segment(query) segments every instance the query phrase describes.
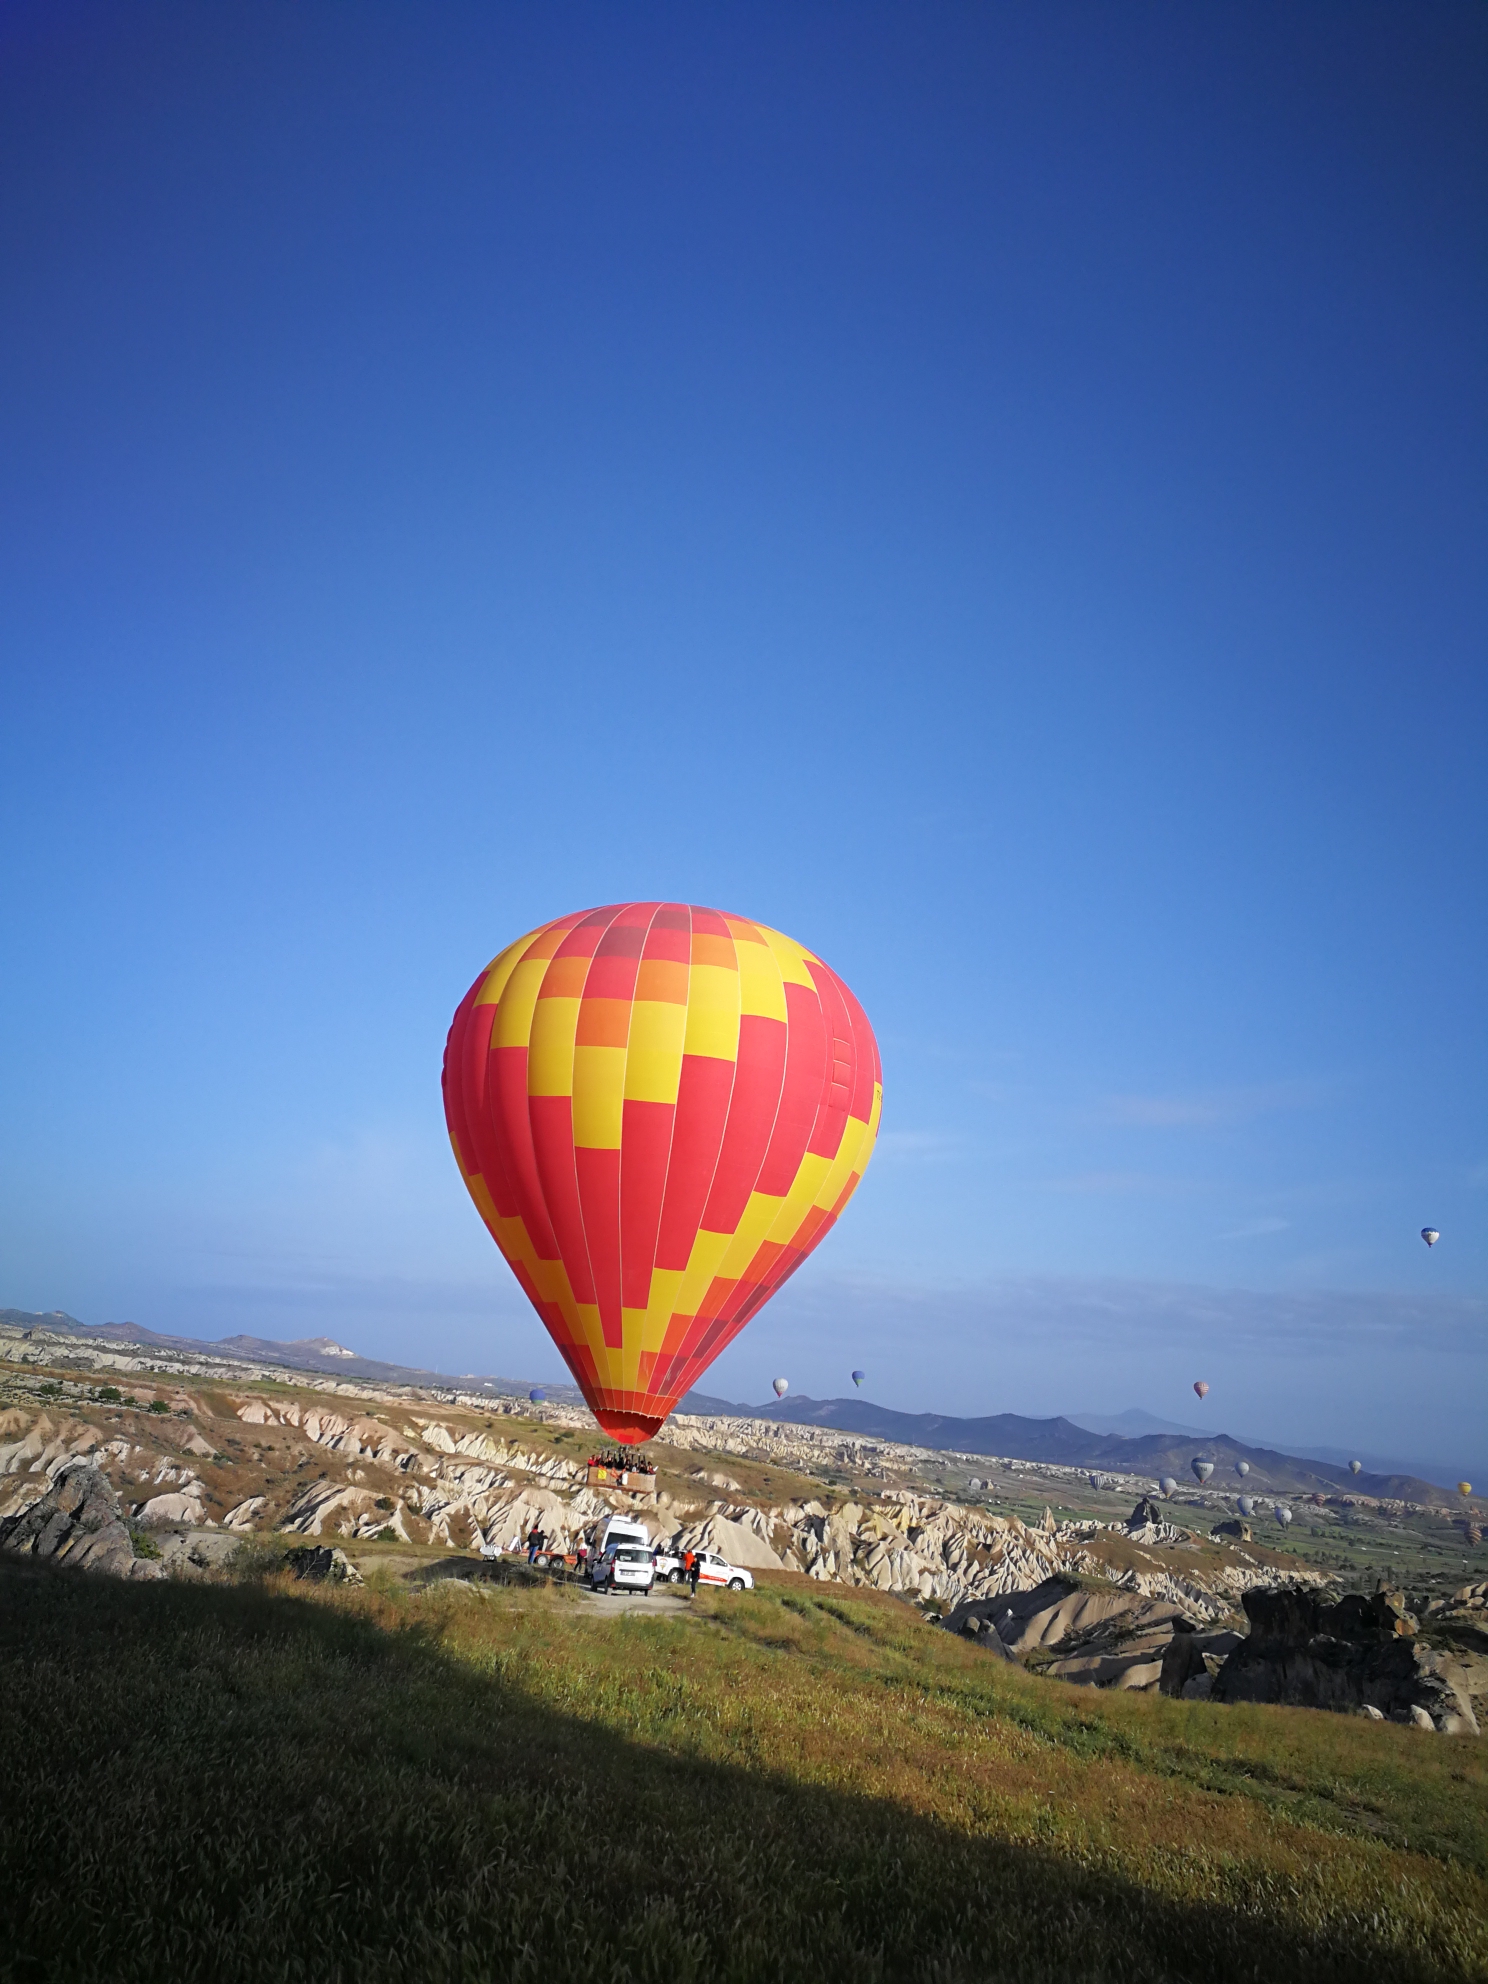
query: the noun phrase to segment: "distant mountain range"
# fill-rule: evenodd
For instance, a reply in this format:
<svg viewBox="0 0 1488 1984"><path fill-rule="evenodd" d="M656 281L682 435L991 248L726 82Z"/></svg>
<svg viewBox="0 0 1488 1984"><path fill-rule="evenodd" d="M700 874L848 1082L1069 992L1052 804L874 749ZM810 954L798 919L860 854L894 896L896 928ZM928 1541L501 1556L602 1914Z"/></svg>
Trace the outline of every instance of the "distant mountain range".
<svg viewBox="0 0 1488 1984"><path fill-rule="evenodd" d="M1209 1486L1239 1492L1301 1494L1351 1488L1370 1495L1441 1504L1451 1499L1444 1487L1412 1473L1366 1471L1354 1477L1345 1464L1304 1457L1238 1441L1227 1435L1153 1432L1134 1438L1091 1431L1066 1417L1038 1419L1009 1414L977 1418L901 1413L857 1398L820 1401L794 1396L762 1406L744 1407L694 1393L682 1400L679 1410L716 1415L743 1415L833 1428L863 1437L947 1451L1039 1461L1093 1471L1132 1473L1158 1480L1169 1474L1190 1485L1194 1458L1213 1460L1216 1472ZM1251 1474L1243 1479L1234 1472L1235 1461L1247 1461Z"/></svg>
<svg viewBox="0 0 1488 1984"><path fill-rule="evenodd" d="M1122 1414L1038 1419L1008 1413L979 1418L898 1412L859 1398L818 1401L802 1395L754 1407L691 1391L679 1402L678 1411L706 1416L750 1417L821 1426L868 1438L925 1448L1146 1476L1156 1481L1168 1473L1188 1485L1195 1456L1215 1461L1214 1488L1293 1495L1353 1488L1369 1495L1440 1504L1452 1499L1442 1485L1405 1470L1374 1469L1352 1476L1337 1449L1318 1456L1299 1456L1164 1421L1135 1409ZM366 1358L324 1336L284 1342L240 1334L213 1342L155 1332L131 1323L88 1325L61 1311L38 1313L3 1309L0 1324L28 1330L38 1328L194 1357L209 1357L386 1384L404 1384L435 1390L487 1391L494 1396L524 1397L538 1387L555 1403L583 1404L581 1392L571 1384L428 1371ZM1243 1481L1233 1470L1236 1460L1248 1461L1251 1472Z"/></svg>

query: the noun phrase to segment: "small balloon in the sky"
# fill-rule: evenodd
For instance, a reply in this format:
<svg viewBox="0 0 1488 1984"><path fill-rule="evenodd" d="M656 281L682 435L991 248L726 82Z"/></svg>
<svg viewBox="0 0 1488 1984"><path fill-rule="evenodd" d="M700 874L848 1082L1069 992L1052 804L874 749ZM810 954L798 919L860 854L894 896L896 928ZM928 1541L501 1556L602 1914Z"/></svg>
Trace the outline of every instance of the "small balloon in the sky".
<svg viewBox="0 0 1488 1984"><path fill-rule="evenodd" d="M783 1398L789 1388L789 1381L783 1377L777 1377L773 1382L772 1387L777 1397Z"/></svg>
<svg viewBox="0 0 1488 1984"><path fill-rule="evenodd" d="M1199 1458L1194 1458L1191 1463L1192 1470L1198 1482L1203 1485L1214 1471L1214 1462Z"/></svg>
<svg viewBox="0 0 1488 1984"><path fill-rule="evenodd" d="M854 1386L861 1389L866 1377L866 1373L861 1370L854 1370L851 1375Z"/></svg>
<svg viewBox="0 0 1488 1984"><path fill-rule="evenodd" d="M1289 1527L1293 1520L1293 1513L1290 1508L1283 1505L1276 1505L1274 1511L1275 1518L1278 1524L1284 1528Z"/></svg>
<svg viewBox="0 0 1488 1984"><path fill-rule="evenodd" d="M1250 1471L1250 1463L1243 1459L1239 1459L1234 1462L1234 1472L1242 1479L1247 1476Z"/></svg>
<svg viewBox="0 0 1488 1984"><path fill-rule="evenodd" d="M1421 1237L1429 1249L1434 1246L1440 1237L1439 1230L1428 1226L1421 1229Z"/></svg>
<svg viewBox="0 0 1488 1984"><path fill-rule="evenodd" d="M546 1391L540 1388L535 1388L529 1391L529 1400L533 1403L542 1403L546 1401Z"/></svg>
<svg viewBox="0 0 1488 1984"><path fill-rule="evenodd" d="M1178 1484L1176 1478L1166 1474L1159 1483L1161 1493L1166 1497L1170 1497L1176 1492Z"/></svg>
<svg viewBox="0 0 1488 1984"><path fill-rule="evenodd" d="M1200 1400L1206 1397L1210 1389L1209 1384L1203 1380L1194 1381L1193 1389Z"/></svg>
<svg viewBox="0 0 1488 1984"><path fill-rule="evenodd" d="M1243 1494L1238 1497L1238 1507L1242 1516L1249 1517L1254 1514L1255 1504L1253 1498Z"/></svg>
<svg viewBox="0 0 1488 1984"><path fill-rule="evenodd" d="M1352 1459L1348 1464L1350 1473L1356 1476L1362 1472L1362 1462L1357 1459Z"/></svg>
<svg viewBox="0 0 1488 1984"><path fill-rule="evenodd" d="M1471 1481L1460 1481L1456 1484L1458 1494L1465 1499L1473 1494Z"/></svg>

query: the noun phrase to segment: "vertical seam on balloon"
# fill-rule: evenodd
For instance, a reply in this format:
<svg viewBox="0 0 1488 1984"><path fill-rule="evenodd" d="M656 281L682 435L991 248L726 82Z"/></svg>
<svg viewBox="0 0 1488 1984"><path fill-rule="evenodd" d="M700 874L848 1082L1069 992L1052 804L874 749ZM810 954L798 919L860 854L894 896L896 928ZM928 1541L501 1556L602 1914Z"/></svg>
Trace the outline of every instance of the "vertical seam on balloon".
<svg viewBox="0 0 1488 1984"><path fill-rule="evenodd" d="M744 1201L744 1207L746 1212L768 1158L785 1092L786 1072L789 1066L789 1042L790 1028L789 1003L786 997L784 977L773 947L765 943L765 950L780 979L781 1001L786 1013L785 1026L786 1031L785 1052L782 1061L781 1086L777 1096L776 1109L771 1119L769 1131L762 1141L760 1162ZM727 1137L728 1117L726 1113L724 1131ZM741 978L741 1036L742 1032L742 982ZM731 1086L730 1097L730 1108L731 1112L733 1090Z"/></svg>
<svg viewBox="0 0 1488 1984"><path fill-rule="evenodd" d="M694 1231L689 1247L695 1243L697 1232L703 1230L702 1219L706 1212L727 1136L729 1118L738 1077L740 1058L739 1050L740 1038L736 1035L735 1052L730 1080L729 1095L723 1115L721 1132L713 1167L709 1174L707 1186L701 1196L701 1209L698 1226ZM742 968L739 962L738 945L732 930L727 930L728 938L734 949L736 971L739 976L740 1036L742 1033ZM689 921L689 1011L691 990L691 946L693 905L688 905ZM712 914L727 926L727 919L718 910L710 910Z"/></svg>
<svg viewBox="0 0 1488 1984"><path fill-rule="evenodd" d="M681 1099L681 1068L685 1058L685 1037L686 1019L690 1004L692 963L693 909L692 904L682 904L688 919L688 1000L683 1009L683 1052L679 1059L677 1098L674 1102L666 1163L663 1174L658 1217L658 1238L660 1231L660 1224L665 1218L671 1161L675 1145L675 1139ZM652 1264L653 1278L655 1273L656 1243L653 1243ZM651 1283L648 1283L648 1310Z"/></svg>
<svg viewBox="0 0 1488 1984"><path fill-rule="evenodd" d="M574 1198L578 1213L579 1228L583 1241L590 1282L597 1287L594 1283L594 1271L587 1230L584 1219L583 1199L579 1186L577 1163L577 1146L573 1134L573 1088L574 1070L576 1066L576 1045L575 1056L570 1071L569 1099L570 1105L570 1160L573 1166ZM592 968L599 944L624 905L614 905L610 919L602 928L596 941L595 950L590 954L589 969L585 976L585 984ZM574 1297L576 1318L581 1305ZM550 1228L553 1224L551 1211L547 1207ZM579 1004L582 1008L583 992L581 988ZM582 918L576 919L573 927L577 927ZM541 1184L541 1175L539 1171L539 1181ZM570 1275L570 1287L573 1279ZM536 1010L534 1006L534 1019ZM529 1091L529 1104L531 1099Z"/></svg>
<svg viewBox="0 0 1488 1984"><path fill-rule="evenodd" d="M623 1193L625 1133L624 1114L630 1040L633 1032L634 1014L639 982L639 972L645 957L646 944L657 917L666 904L658 901L647 924L637 955L636 981L632 988L627 1027L627 1039L621 1079L621 1120L619 1158L616 1180L616 1215L618 1242L617 1249L621 1322L621 1352L623 1360L624 1341L625 1238L623 1216ZM671 1145L669 1140L668 1161L669 1166ZM673 1131L675 1127L675 1105L673 1115ZM663 1180L663 1203L665 1185Z"/></svg>

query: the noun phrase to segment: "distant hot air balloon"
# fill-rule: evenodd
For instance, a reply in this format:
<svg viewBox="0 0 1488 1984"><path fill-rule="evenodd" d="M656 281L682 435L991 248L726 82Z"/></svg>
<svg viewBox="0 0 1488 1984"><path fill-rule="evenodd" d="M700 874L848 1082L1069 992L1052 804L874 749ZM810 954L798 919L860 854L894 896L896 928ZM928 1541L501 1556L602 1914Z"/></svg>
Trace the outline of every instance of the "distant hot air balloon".
<svg viewBox="0 0 1488 1984"><path fill-rule="evenodd" d="M458 1165L477 1208L607 1434L625 1444L652 1437L684 1393L832 1227L857 1186L875 1143L881 1104L880 1062L872 1030L850 990L819 958L782 934L749 920L682 903L626 903L562 917L515 941L482 972L456 1011L445 1053L444 1103Z"/></svg>
<svg viewBox="0 0 1488 1984"><path fill-rule="evenodd" d="M1320 1491L1313 1491L1311 1498L1315 1506L1320 1508L1326 1505L1326 1496Z"/></svg>
<svg viewBox="0 0 1488 1984"><path fill-rule="evenodd" d="M1093 1473L1088 1475L1089 1486L1093 1490L1099 1490L1099 1478Z"/></svg>
<svg viewBox="0 0 1488 1984"><path fill-rule="evenodd" d="M1214 1472L1214 1462L1199 1458L1194 1458L1191 1463L1192 1470L1197 1480L1202 1486Z"/></svg>
<svg viewBox="0 0 1488 1984"><path fill-rule="evenodd" d="M1348 1464L1350 1473L1356 1476L1362 1471L1362 1462L1357 1459L1353 1459Z"/></svg>
<svg viewBox="0 0 1488 1984"><path fill-rule="evenodd" d="M1176 1492L1178 1484L1176 1478L1169 1475L1162 1477L1159 1485L1161 1493L1166 1497L1170 1497Z"/></svg>
<svg viewBox="0 0 1488 1984"><path fill-rule="evenodd" d="M529 1391L529 1400L533 1403L542 1403L546 1401L546 1393L544 1389L536 1388Z"/></svg>
<svg viewBox="0 0 1488 1984"><path fill-rule="evenodd" d="M1241 1494L1237 1499L1237 1505L1242 1515L1248 1518L1254 1514L1255 1503L1250 1496Z"/></svg>
<svg viewBox="0 0 1488 1984"><path fill-rule="evenodd" d="M1235 1473L1243 1479L1250 1471L1250 1463L1243 1459L1238 1459L1233 1463Z"/></svg>
<svg viewBox="0 0 1488 1984"><path fill-rule="evenodd" d="M1206 1381L1200 1380L1194 1382L1193 1389L1200 1400L1206 1397L1210 1389L1209 1385Z"/></svg>
<svg viewBox="0 0 1488 1984"><path fill-rule="evenodd" d="M1472 1484L1467 1481L1459 1481L1456 1485L1458 1494L1465 1499L1472 1494Z"/></svg>
<svg viewBox="0 0 1488 1984"><path fill-rule="evenodd" d="M1421 1230L1421 1237L1429 1249L1434 1246L1440 1237L1439 1230L1432 1227L1426 1227Z"/></svg>
<svg viewBox="0 0 1488 1984"><path fill-rule="evenodd" d="M777 1397L784 1397L789 1388L789 1381L783 1377L777 1377L772 1382L772 1387Z"/></svg>
<svg viewBox="0 0 1488 1984"><path fill-rule="evenodd" d="M860 1389L865 1380L866 1373L860 1370L854 1370L851 1375L854 1386Z"/></svg>
<svg viewBox="0 0 1488 1984"><path fill-rule="evenodd" d="M1275 1505L1274 1515L1278 1524L1284 1528L1289 1527L1293 1520L1293 1514L1290 1508L1283 1505Z"/></svg>

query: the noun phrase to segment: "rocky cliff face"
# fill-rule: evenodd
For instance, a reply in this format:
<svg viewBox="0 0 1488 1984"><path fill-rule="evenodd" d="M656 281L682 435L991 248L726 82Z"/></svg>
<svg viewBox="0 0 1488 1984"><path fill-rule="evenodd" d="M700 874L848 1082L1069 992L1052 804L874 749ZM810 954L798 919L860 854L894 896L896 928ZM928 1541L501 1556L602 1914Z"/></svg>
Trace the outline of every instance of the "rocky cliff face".
<svg viewBox="0 0 1488 1984"><path fill-rule="evenodd" d="M163 1575L159 1561L140 1560L122 1514L119 1497L98 1469L82 1461L60 1468L47 1490L17 1513L0 1521L0 1550L88 1570L122 1576L151 1578Z"/></svg>
<svg viewBox="0 0 1488 1984"><path fill-rule="evenodd" d="M1316 1590L1284 1589L1246 1592L1243 1601L1250 1632L1226 1659L1213 1680L1212 1698L1222 1702L1267 1702L1356 1712L1366 1710L1395 1721L1425 1723L1444 1733L1478 1734L1465 1674L1450 1654L1430 1648L1419 1638L1418 1623L1397 1593L1379 1592L1368 1598L1354 1594L1328 1604Z"/></svg>

